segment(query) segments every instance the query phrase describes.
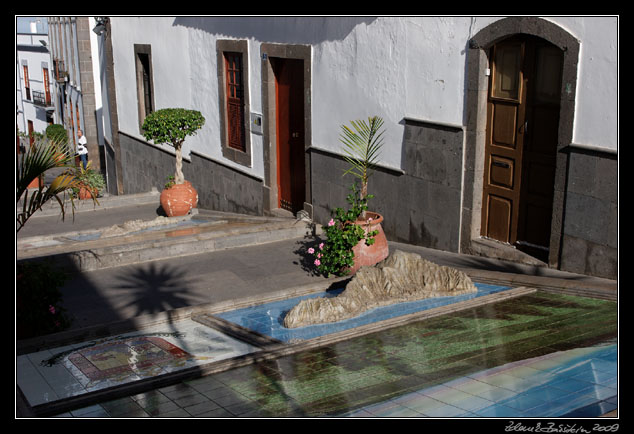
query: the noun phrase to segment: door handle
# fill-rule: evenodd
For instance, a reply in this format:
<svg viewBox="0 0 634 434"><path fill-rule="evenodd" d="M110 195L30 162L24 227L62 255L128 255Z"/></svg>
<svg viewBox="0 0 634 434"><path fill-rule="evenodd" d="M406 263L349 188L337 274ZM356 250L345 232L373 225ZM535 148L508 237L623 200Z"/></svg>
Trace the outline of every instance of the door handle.
<svg viewBox="0 0 634 434"><path fill-rule="evenodd" d="M504 168L510 168L510 165L508 163L499 161L493 161L492 165Z"/></svg>
<svg viewBox="0 0 634 434"><path fill-rule="evenodd" d="M522 133L526 134L528 133L528 121L527 119L521 127L520 125L520 132L524 132Z"/></svg>

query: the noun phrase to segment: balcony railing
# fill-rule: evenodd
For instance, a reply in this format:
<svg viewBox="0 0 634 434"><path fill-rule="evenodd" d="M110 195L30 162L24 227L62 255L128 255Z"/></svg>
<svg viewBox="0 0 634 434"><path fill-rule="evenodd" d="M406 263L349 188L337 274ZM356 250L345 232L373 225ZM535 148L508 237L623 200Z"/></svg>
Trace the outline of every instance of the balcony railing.
<svg viewBox="0 0 634 434"><path fill-rule="evenodd" d="M51 101L51 97L50 93L46 93L41 91L32 91L33 100L33 104L37 106L44 107L50 107L52 106Z"/></svg>

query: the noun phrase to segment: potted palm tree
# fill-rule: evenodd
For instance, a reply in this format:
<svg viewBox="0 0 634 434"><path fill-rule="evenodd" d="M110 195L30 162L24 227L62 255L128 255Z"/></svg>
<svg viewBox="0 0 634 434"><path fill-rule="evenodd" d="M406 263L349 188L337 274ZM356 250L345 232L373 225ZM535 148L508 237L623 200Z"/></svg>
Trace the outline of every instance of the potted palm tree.
<svg viewBox="0 0 634 434"><path fill-rule="evenodd" d="M174 147L176 156L174 182L170 187L163 190L160 199L162 208L169 217L185 215L190 212L192 208L196 207L198 195L191 183L185 180L182 170L182 145L186 137L194 134L204 125L205 119L199 111L180 108L166 108L150 113L145 119L142 127L144 137L148 140L152 140L158 144L166 143Z"/></svg>
<svg viewBox="0 0 634 434"><path fill-rule="evenodd" d="M357 179L353 185L347 199L351 207L346 211L340 208L333 209L333 217L324 229L328 241L319 244L317 249L312 248L308 251L316 256L314 263L323 274L354 274L360 267L373 265L385 259L389 253L388 243L381 225L383 216L375 212L367 211L367 201L375 196L368 194L368 181L376 166L383 142L383 120L375 115L366 121L351 121L352 128L342 125L340 139L344 146L344 159L351 165L343 174L351 174L360 180L362 186L357 190Z"/></svg>
<svg viewBox="0 0 634 434"><path fill-rule="evenodd" d="M354 255L354 265L349 272L354 273L362 266L374 265L387 257L389 253L388 243L382 228L383 216L375 212L367 211L367 200L374 196L368 194L368 181L376 166L383 143L383 119L377 116L372 116L366 121L359 120L350 122L353 128L343 125L340 139L344 146L344 158L351 166L343 175L350 173L360 180L361 184L359 195L359 201L366 204L354 224L363 228L365 235L365 239L361 239L353 249ZM372 238L371 242L367 241L368 235Z"/></svg>

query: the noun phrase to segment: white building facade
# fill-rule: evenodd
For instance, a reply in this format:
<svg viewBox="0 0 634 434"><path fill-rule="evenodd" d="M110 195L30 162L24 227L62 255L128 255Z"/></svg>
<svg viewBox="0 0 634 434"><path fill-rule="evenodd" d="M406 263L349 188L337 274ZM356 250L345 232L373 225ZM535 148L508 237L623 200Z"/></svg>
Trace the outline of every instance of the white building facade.
<svg viewBox="0 0 634 434"><path fill-rule="evenodd" d="M22 17L16 24L16 121L18 130L23 133L44 133L47 126L53 123L54 103L54 90L50 59L48 35L45 18L31 17Z"/></svg>
<svg viewBox="0 0 634 434"><path fill-rule="evenodd" d="M370 180L371 208L385 216L384 229L389 239L451 251L500 257L615 279L618 267L618 17L478 17L110 17L103 45L111 47L109 108L117 143L112 158L124 194L160 188L173 170L172 149L146 142L140 131L145 113L162 108L181 107L199 110L207 120L203 128L184 142L185 175L199 191L199 207L254 214L304 211L323 224L335 207L343 207L352 178L341 176L346 167L339 138L341 124L377 115L385 119L385 139L380 166Z"/></svg>
<svg viewBox="0 0 634 434"><path fill-rule="evenodd" d="M64 126L69 135L69 142L72 147L77 147L78 133L80 128L87 140L88 154L94 169L106 172L104 153L103 124L103 110L101 96L100 61L97 35L91 31L95 24L95 19L91 17L79 17L61 16L59 17L47 17L49 31L51 72L56 91L55 110L55 122Z"/></svg>

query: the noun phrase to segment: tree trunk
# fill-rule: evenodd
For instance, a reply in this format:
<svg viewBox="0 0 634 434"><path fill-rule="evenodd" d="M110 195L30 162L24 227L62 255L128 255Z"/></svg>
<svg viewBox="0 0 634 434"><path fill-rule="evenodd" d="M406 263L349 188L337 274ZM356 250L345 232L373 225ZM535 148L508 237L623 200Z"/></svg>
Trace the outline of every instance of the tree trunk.
<svg viewBox="0 0 634 434"><path fill-rule="evenodd" d="M175 175L175 184L182 184L184 181L184 176L182 170L182 143L180 144L175 144L176 159L175 170L176 168Z"/></svg>
<svg viewBox="0 0 634 434"><path fill-rule="evenodd" d="M363 201L367 196L367 177L362 180L362 182L360 194L360 199ZM365 210L363 210L360 216L361 219L365 220L367 216Z"/></svg>

